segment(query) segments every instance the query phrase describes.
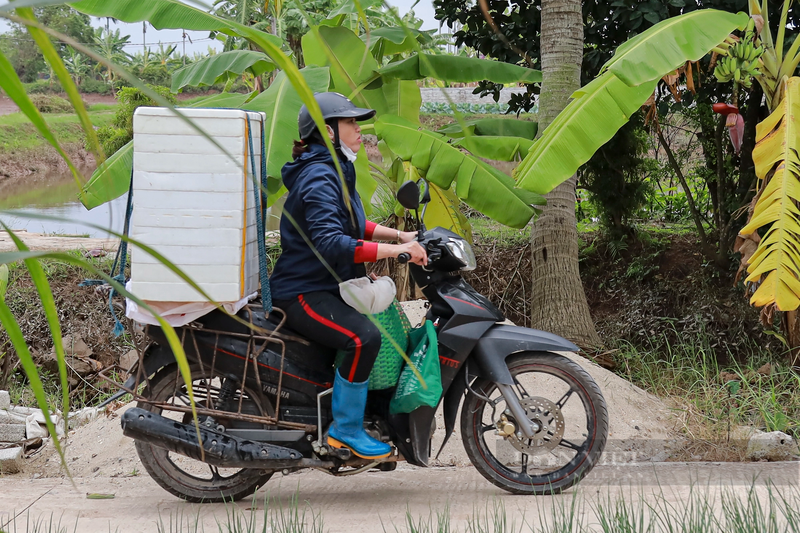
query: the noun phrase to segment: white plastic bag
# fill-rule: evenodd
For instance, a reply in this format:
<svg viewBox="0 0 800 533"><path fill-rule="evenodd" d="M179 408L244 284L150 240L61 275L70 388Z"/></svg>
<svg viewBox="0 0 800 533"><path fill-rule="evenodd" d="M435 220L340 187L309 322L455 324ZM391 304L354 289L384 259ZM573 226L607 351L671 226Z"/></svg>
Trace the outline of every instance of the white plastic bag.
<svg viewBox="0 0 800 533"><path fill-rule="evenodd" d="M340 294L345 303L346 303L363 314L378 314L387 309L392 303L396 295L396 287L393 280L389 276L384 276L374 280L368 277L362 277L346 281L339 284Z"/></svg>

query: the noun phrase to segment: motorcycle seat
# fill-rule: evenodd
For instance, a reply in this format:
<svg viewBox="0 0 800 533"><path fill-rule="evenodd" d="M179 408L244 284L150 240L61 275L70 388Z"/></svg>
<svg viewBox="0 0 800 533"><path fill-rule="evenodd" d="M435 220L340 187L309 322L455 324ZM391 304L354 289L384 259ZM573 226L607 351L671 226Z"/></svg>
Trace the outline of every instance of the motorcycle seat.
<svg viewBox="0 0 800 533"><path fill-rule="evenodd" d="M285 324L280 328L281 333L305 340L308 344L292 341L285 341L288 356L304 366L317 369L332 368L335 360L336 350L319 344L309 339L304 335L289 328ZM197 320L207 328L241 334L246 334L250 331L248 327L236 321L217 309ZM273 331L279 326L282 316L278 313L270 313L266 318L264 312L259 306L251 305L239 311L236 315L246 321L252 320L253 324L266 330Z"/></svg>

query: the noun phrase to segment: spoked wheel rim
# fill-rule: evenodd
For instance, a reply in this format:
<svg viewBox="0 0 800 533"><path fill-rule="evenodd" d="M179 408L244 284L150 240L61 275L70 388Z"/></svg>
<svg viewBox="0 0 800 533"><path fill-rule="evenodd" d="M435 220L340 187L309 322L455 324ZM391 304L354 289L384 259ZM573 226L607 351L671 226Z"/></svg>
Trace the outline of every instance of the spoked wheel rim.
<svg viewBox="0 0 800 533"><path fill-rule="evenodd" d="M546 363L526 362L510 369L514 380L513 388L530 421L536 422L541 428L531 439L522 434L517 421L507 408L505 399L496 385L489 382L479 383L480 391L489 401L479 401L471 413L473 437L484 463L501 478L518 485L544 488L557 485L583 467L588 469L593 466L590 451L597 438L596 409L584 385L567 372ZM513 425L515 431L509 435L504 419Z"/></svg>
<svg viewBox="0 0 800 533"><path fill-rule="evenodd" d="M188 477L197 481L220 482L230 481L245 469L237 468L221 468L198 461L174 452L161 449L157 455L162 456L175 468L181 471ZM209 402L214 403L219 400L221 382L219 378L208 379L207 378L193 379L192 386L197 406L203 408L208 408ZM263 416L267 415L266 411L246 388L242 396L242 391L237 389L235 395L230 401L236 406L241 396L244 410L248 407L245 401L249 402L252 408L248 409L251 413ZM192 413L185 413L163 409L154 406L154 411L165 417L189 424L193 424ZM190 399L185 386L176 388L167 402L183 407L190 407ZM217 423L224 428L230 421L223 419L217 419ZM199 415L198 419L202 422L204 417ZM260 427L252 423L251 427Z"/></svg>
<svg viewBox="0 0 800 533"><path fill-rule="evenodd" d="M268 478L270 473L251 469L217 467L150 444L136 442L137 450L144 465L153 478L166 489L179 496L192 501L220 501L239 497L250 493ZM190 401L184 382L177 370L154 377L149 394L151 400L183 407L190 407ZM197 407L205 408L218 403L223 381L219 378L206 378L198 369L192 368L192 386ZM224 409L236 412L241 398L242 412L262 416L273 416L272 407L268 402L262 402L257 395L247 389L236 388L231 398L226 401ZM192 414L176 411L150 404L143 404L145 408L164 417L187 424L193 424ZM234 426L240 428L261 428L265 426L216 417L210 428L218 430ZM202 425L206 417L198 416Z"/></svg>

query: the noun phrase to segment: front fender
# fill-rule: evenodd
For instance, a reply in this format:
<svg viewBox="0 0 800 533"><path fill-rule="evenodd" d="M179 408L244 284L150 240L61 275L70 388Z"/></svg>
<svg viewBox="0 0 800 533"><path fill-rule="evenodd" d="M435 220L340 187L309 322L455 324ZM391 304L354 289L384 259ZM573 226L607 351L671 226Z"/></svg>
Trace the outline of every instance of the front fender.
<svg viewBox="0 0 800 533"><path fill-rule="evenodd" d="M491 328L480 338L472 352L472 357L477 363L479 376L497 383L513 385L513 380L505 362L506 358L512 354L525 351L567 351L578 352L580 348L564 338L548 332L515 326L503 325L496 325Z"/></svg>

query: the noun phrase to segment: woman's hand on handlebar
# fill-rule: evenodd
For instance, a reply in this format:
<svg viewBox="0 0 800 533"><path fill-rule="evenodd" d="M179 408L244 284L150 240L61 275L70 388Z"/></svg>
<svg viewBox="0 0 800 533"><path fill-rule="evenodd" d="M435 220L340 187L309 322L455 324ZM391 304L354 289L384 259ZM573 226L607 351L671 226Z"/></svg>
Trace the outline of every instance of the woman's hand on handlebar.
<svg viewBox="0 0 800 533"><path fill-rule="evenodd" d="M378 244L378 250L376 259L391 258L397 259L401 262L410 262L425 266L427 263L427 254L425 248L416 241L400 244L390 244L382 243Z"/></svg>
<svg viewBox="0 0 800 533"><path fill-rule="evenodd" d="M411 257L406 261L423 266L427 264L427 252L416 240L395 246L397 252L396 257L403 253L407 254Z"/></svg>

